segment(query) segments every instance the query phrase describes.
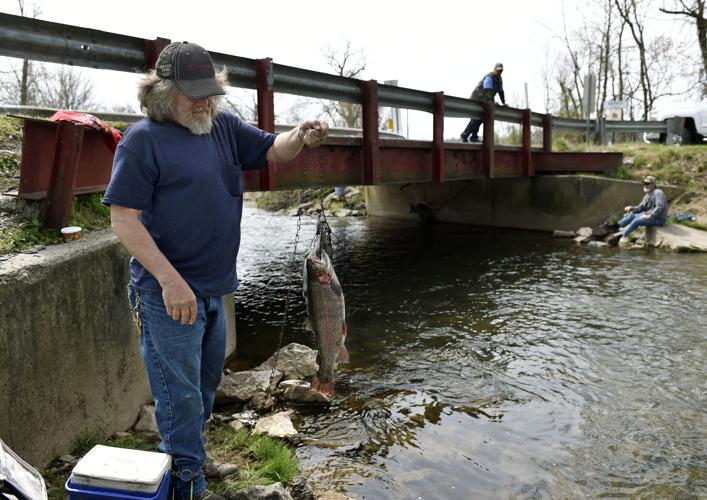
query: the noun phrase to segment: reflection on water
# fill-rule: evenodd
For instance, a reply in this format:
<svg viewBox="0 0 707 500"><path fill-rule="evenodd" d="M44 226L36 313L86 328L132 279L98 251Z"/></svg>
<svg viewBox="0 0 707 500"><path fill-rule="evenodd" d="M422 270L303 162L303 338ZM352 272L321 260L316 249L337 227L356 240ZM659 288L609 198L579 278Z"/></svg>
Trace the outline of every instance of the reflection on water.
<svg viewBox="0 0 707 500"><path fill-rule="evenodd" d="M297 450L306 472L323 488L338 489L359 498L572 498L590 496L663 498L707 496L707 325L707 256L646 251L595 250L537 233L485 230L453 225L423 226L417 223L371 219L330 220L336 237L334 261L346 295L350 364L340 367L335 405L327 410L299 410L294 419L306 445ZM291 294L285 341L315 345L310 334L302 329L301 262L315 230L313 220L305 220L294 275L289 267L297 219L246 209L239 266L241 288L237 294L238 368L248 368L264 360L277 347L286 295Z"/></svg>

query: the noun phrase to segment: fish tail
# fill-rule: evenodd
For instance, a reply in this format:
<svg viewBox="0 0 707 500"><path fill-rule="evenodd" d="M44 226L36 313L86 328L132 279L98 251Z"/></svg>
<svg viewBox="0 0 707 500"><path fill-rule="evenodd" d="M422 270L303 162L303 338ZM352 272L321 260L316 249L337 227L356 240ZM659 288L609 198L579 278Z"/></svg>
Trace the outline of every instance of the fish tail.
<svg viewBox="0 0 707 500"><path fill-rule="evenodd" d="M322 382L316 374L312 380L310 384L310 390L313 391L318 392L324 395L329 396L334 394L335 381L333 380L326 382Z"/></svg>
<svg viewBox="0 0 707 500"><path fill-rule="evenodd" d="M337 360L340 363L348 363L349 361L349 354L347 349L345 345L342 345Z"/></svg>

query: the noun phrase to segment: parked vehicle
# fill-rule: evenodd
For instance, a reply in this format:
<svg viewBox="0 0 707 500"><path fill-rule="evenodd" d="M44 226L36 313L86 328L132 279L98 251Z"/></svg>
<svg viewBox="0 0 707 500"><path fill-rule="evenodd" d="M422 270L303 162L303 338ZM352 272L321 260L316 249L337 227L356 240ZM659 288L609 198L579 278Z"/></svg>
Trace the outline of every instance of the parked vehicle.
<svg viewBox="0 0 707 500"><path fill-rule="evenodd" d="M702 143L707 135L707 98L699 102L684 102L668 104L657 108L650 115L650 120L661 121L675 119L669 126L668 133L648 133L644 134L644 139L648 142L656 142L665 143L669 133L672 135L673 143L690 144L697 144Z"/></svg>

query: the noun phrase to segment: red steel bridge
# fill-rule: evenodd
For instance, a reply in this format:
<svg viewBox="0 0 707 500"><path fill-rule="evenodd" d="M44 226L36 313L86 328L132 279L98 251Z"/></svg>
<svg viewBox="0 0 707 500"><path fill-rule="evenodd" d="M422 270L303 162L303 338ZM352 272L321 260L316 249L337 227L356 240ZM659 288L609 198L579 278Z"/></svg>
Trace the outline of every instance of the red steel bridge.
<svg viewBox="0 0 707 500"><path fill-rule="evenodd" d="M381 84L373 80L365 81L276 64L270 59L251 59L211 52L215 65L228 67L230 85L257 90L258 127L275 132L274 93L279 92L362 104L363 115L362 132L354 137L331 136L319 150L304 150L294 161L281 164L268 164L263 170L244 174L246 190L257 191L320 186L442 182L477 178L516 177L564 173L599 172L614 169L622 163L622 153L582 153L552 152L552 129L585 131L586 121L559 118L525 109L502 107L456 97ZM109 181L112 153L105 145L101 132L64 122L25 117L19 196L36 199L47 198L45 223L52 228L65 225L70 215L72 194L102 191ZM0 13L0 55L95 68L133 72L153 68L159 53L171 40L160 38L151 40ZM433 120L432 141L416 141L397 138L382 138L379 129L379 105L431 112ZM483 120L483 142L479 144L444 142L444 117L479 118ZM519 147L494 145L494 126L497 121L521 124L522 143ZM542 147L531 147L531 127L542 128Z"/></svg>

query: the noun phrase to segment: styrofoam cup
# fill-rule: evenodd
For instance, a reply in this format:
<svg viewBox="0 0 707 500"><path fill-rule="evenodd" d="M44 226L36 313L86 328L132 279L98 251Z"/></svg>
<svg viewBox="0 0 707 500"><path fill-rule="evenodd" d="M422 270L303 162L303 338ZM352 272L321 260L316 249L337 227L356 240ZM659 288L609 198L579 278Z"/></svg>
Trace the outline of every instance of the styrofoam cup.
<svg viewBox="0 0 707 500"><path fill-rule="evenodd" d="M75 226L68 226L70 227L65 227L60 230L64 238L64 241L67 242L81 239L81 227Z"/></svg>

